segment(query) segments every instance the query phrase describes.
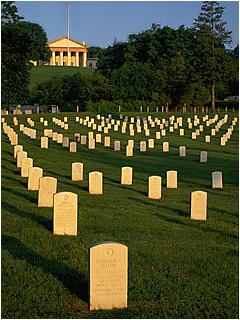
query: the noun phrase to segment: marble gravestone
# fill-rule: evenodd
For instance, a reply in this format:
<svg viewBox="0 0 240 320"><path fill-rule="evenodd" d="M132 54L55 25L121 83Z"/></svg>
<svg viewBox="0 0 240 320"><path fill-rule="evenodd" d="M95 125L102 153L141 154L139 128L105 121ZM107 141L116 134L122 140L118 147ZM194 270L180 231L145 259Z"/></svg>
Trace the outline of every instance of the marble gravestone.
<svg viewBox="0 0 240 320"><path fill-rule="evenodd" d="M57 191L57 179L53 177L49 177L48 176L40 178L39 188L38 199L38 207L53 207L53 196Z"/></svg>
<svg viewBox="0 0 240 320"><path fill-rule="evenodd" d="M48 149L48 137L41 137L41 148Z"/></svg>
<svg viewBox="0 0 240 320"><path fill-rule="evenodd" d="M74 162L73 164L72 162L72 181L83 181L83 163L78 162Z"/></svg>
<svg viewBox="0 0 240 320"><path fill-rule="evenodd" d="M132 145L127 145L126 148L126 156L128 157L133 156L133 149Z"/></svg>
<svg viewBox="0 0 240 320"><path fill-rule="evenodd" d="M207 161L207 151L201 151L200 156L200 162L202 163L206 163Z"/></svg>
<svg viewBox="0 0 240 320"><path fill-rule="evenodd" d="M70 147L69 151L73 153L76 153L77 151L77 143L75 142L70 142L69 147Z"/></svg>
<svg viewBox="0 0 240 320"><path fill-rule="evenodd" d="M85 135L81 135L81 142L80 140L81 145L85 145L87 142L87 136Z"/></svg>
<svg viewBox="0 0 240 320"><path fill-rule="evenodd" d="M169 142L163 142L163 152L169 152Z"/></svg>
<svg viewBox="0 0 240 320"><path fill-rule="evenodd" d="M106 136L105 138L104 136L104 146L106 147L110 147L110 143L111 139L110 141L110 136Z"/></svg>
<svg viewBox="0 0 240 320"><path fill-rule="evenodd" d="M53 231L54 235L62 235L77 236L77 219L78 199L78 195L74 193L70 192L60 192L54 194L53 199Z"/></svg>
<svg viewBox="0 0 240 320"><path fill-rule="evenodd" d="M43 175L43 169L39 167L32 167L29 169L28 184L28 190L34 191L38 191L39 189L40 183L40 179Z"/></svg>
<svg viewBox="0 0 240 320"><path fill-rule="evenodd" d="M14 157L16 160L17 154L18 151L23 151L23 146L21 145L15 145L14 148Z"/></svg>
<svg viewBox="0 0 240 320"><path fill-rule="evenodd" d="M167 170L167 188L173 189L177 189L177 171L173 170L169 170L168 172Z"/></svg>
<svg viewBox="0 0 240 320"><path fill-rule="evenodd" d="M121 170L121 184L126 185L132 185L133 169L132 167L122 167Z"/></svg>
<svg viewBox="0 0 240 320"><path fill-rule="evenodd" d="M103 176L102 172L94 171L89 173L89 194L100 195L104 194L103 193Z"/></svg>
<svg viewBox="0 0 240 320"><path fill-rule="evenodd" d="M150 176L148 180L148 197L151 199L161 199L161 192L162 178L159 176Z"/></svg>
<svg viewBox="0 0 240 320"><path fill-rule="evenodd" d="M69 147L69 137L66 136L64 137L63 138L62 146L65 147Z"/></svg>
<svg viewBox="0 0 240 320"><path fill-rule="evenodd" d="M212 172L212 188L214 189L218 188L216 189L222 189L223 187L223 185L222 172L218 171L214 172Z"/></svg>
<svg viewBox="0 0 240 320"><path fill-rule="evenodd" d="M179 149L179 156L182 157L186 157L186 146L180 146Z"/></svg>
<svg viewBox="0 0 240 320"><path fill-rule="evenodd" d="M154 148L154 139L148 139L148 148Z"/></svg>
<svg viewBox="0 0 240 320"><path fill-rule="evenodd" d="M32 166L33 168L33 159L31 158L25 158L22 160L21 173L21 177L28 177L29 175L29 171Z"/></svg>
<svg viewBox="0 0 240 320"><path fill-rule="evenodd" d="M115 140L114 143L114 151L120 151L121 147L121 142L119 140Z"/></svg>
<svg viewBox="0 0 240 320"><path fill-rule="evenodd" d="M196 191L191 193L191 219L196 220L207 220L207 192L201 191Z"/></svg>
<svg viewBox="0 0 240 320"><path fill-rule="evenodd" d="M17 160L17 168L21 168L22 164L22 160L25 158L27 158L27 152L25 151L18 151L17 154L17 158L16 156Z"/></svg>
<svg viewBox="0 0 240 320"><path fill-rule="evenodd" d="M146 141L140 141L140 152L146 152Z"/></svg>
<svg viewBox="0 0 240 320"><path fill-rule="evenodd" d="M90 310L110 310L114 308L127 308L128 292L128 249L125 245L115 242L101 242L89 247L89 300Z"/></svg>

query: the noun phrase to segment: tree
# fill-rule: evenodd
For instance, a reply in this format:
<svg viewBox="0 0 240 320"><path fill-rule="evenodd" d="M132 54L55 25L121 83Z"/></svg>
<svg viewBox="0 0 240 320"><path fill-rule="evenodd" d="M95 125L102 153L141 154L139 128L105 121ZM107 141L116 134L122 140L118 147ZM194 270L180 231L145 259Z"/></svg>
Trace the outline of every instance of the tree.
<svg viewBox="0 0 240 320"><path fill-rule="evenodd" d="M198 31L197 35L200 43L199 50L201 57L201 62L202 67L210 72L204 75L210 80L211 86L211 105L214 110L215 108L215 86L221 75L224 57L224 44L229 44L231 41L231 32L226 29L226 23L222 17L224 9L218 2L214 1L204 1L201 8L202 11L199 15L197 19L195 19L194 28Z"/></svg>
<svg viewBox="0 0 240 320"><path fill-rule="evenodd" d="M4 2L2 5L2 24L1 28L2 44L2 104L6 106L10 104L17 104L25 102L28 96L29 71L31 66L30 65L29 60L47 60L50 56L50 52L47 46L47 38L46 34L40 25L22 20L22 18L17 15L17 9L13 2Z"/></svg>
<svg viewBox="0 0 240 320"><path fill-rule="evenodd" d="M17 12L17 8L14 4L14 1L1 1L1 25L3 25L7 23L10 23L17 22L23 19L23 18L18 15Z"/></svg>

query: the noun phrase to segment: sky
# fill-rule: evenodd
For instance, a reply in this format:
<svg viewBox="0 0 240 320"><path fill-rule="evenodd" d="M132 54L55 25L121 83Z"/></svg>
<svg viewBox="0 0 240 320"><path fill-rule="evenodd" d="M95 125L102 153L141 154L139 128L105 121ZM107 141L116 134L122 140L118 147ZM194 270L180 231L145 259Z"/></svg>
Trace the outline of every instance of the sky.
<svg viewBox="0 0 240 320"><path fill-rule="evenodd" d="M107 47L113 43L115 39L118 41L127 41L129 34L141 32L150 28L153 23L159 24L163 27L167 25L172 28L177 28L181 25L191 27L194 21L198 16L201 11L201 1L70 1L70 38L80 42L85 41L88 46L92 46ZM49 42L67 35L67 1L16 1L15 4L17 5L19 14L26 20L40 24L47 34ZM239 42L239 1L219 1L223 7L225 7L223 18L227 23L227 28L232 31L232 38L233 42L230 48L234 48Z"/></svg>

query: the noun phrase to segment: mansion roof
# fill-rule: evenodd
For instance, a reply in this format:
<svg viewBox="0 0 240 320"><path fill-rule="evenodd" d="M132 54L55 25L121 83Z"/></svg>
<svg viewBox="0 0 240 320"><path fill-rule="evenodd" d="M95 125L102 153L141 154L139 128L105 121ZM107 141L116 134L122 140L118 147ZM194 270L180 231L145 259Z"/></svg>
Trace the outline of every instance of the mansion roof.
<svg viewBox="0 0 240 320"><path fill-rule="evenodd" d="M63 37L61 38L48 43L49 48L70 48L83 49L87 50L88 47L87 46L84 42L82 43L79 42L74 40L67 37Z"/></svg>

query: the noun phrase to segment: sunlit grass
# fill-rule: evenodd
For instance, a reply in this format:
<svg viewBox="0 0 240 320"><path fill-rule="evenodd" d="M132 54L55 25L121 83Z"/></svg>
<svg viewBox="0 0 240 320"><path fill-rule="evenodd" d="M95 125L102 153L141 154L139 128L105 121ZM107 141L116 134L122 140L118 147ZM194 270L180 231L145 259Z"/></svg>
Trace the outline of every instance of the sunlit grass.
<svg viewBox="0 0 240 320"><path fill-rule="evenodd" d="M44 127L36 120L36 127L38 131L37 140L32 140L20 133L19 142L34 160L34 166L42 167L45 175L55 176L58 180L58 191L70 191L78 194L78 237L55 237L52 232L52 208L37 208L37 192L27 191L27 178L21 178L13 157L13 148L9 143L6 136L2 133L2 318L234 318L238 317L238 124L235 128L232 138L225 147L220 147L220 135L214 138L212 143L206 144L202 135L198 141L192 141L188 130L185 137L179 137L177 133L169 134L156 143L155 149L140 154L137 147L132 158L125 158L125 147L119 153L97 144L96 150L88 150L86 146L78 145L78 154L73 154L55 142L50 141L48 150L40 149L40 138ZM127 245L129 249L129 268L128 309L121 310L89 312L87 287L88 275L88 245L99 241L116 241ZM190 193L196 190L208 191L208 220L204 222L190 221ZM104 180L104 196L92 196L88 194L88 172L96 170L103 172ZM151 200L147 198L147 180L150 175L161 175L163 181L162 200ZM68 113L69 130L65 131L50 122L51 127L73 139L75 132L86 133L87 129L75 122L75 114ZM84 162L84 182L71 182L71 163L77 161ZM127 165L133 167L133 186L120 186L120 168ZM166 189L166 170L178 170L179 181L177 190ZM211 190L211 171L223 171L224 190ZM120 133L110 132L111 138L120 139L123 147L127 144L128 135L123 137ZM200 150L208 150L208 163L199 163ZM183 159L178 156L179 145L187 145L187 157ZM163 153L161 145L163 141L170 141L170 153ZM20 122L26 123L26 116L19 116ZM54 115L43 115L48 120ZM221 134L227 130L225 125L221 130ZM134 139L139 142L142 138L138 136ZM230 120L237 115L231 113ZM65 114L57 114L62 119ZM40 115L31 117L39 119ZM19 127L14 128L19 133Z"/></svg>

